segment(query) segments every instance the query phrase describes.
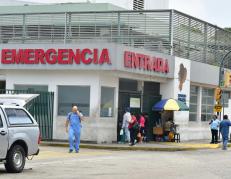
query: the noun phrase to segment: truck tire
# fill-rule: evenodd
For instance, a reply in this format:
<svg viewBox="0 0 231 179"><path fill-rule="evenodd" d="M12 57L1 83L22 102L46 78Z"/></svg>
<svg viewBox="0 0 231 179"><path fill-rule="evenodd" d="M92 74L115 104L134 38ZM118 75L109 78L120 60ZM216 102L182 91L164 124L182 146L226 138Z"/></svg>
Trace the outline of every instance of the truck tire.
<svg viewBox="0 0 231 179"><path fill-rule="evenodd" d="M7 172L12 173L18 173L22 172L23 168L24 170L25 162L25 151L23 147L19 145L14 145L9 151L7 155L5 166Z"/></svg>

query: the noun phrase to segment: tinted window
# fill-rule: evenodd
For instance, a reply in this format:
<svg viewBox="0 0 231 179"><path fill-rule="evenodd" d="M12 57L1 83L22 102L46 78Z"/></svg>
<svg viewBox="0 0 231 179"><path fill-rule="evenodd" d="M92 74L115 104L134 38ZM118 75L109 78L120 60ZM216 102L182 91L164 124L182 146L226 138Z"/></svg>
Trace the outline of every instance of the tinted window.
<svg viewBox="0 0 231 179"><path fill-rule="evenodd" d="M5 109L9 122L11 125L24 124L31 124L33 123L31 119L25 111L21 109L14 109L8 108L6 109Z"/></svg>
<svg viewBox="0 0 231 179"><path fill-rule="evenodd" d="M79 110L83 113L84 116L89 116L90 106L90 86L58 86L58 115L63 115L65 116L71 111L72 105L77 105Z"/></svg>
<svg viewBox="0 0 231 179"><path fill-rule="evenodd" d="M134 80L124 79L120 79L119 82L119 90L122 91L137 91L138 85L138 81Z"/></svg>
<svg viewBox="0 0 231 179"><path fill-rule="evenodd" d="M113 115L114 109L114 90L115 92L114 88L108 87L101 87L101 105L100 116L103 117L113 117L114 113Z"/></svg>
<svg viewBox="0 0 231 179"><path fill-rule="evenodd" d="M3 123L0 115L0 128L4 127L3 126Z"/></svg>

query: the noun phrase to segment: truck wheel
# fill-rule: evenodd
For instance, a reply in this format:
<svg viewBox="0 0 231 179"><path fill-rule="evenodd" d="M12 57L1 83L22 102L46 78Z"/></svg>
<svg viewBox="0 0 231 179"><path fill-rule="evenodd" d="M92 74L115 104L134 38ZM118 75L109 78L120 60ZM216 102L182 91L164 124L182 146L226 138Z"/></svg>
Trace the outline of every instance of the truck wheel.
<svg viewBox="0 0 231 179"><path fill-rule="evenodd" d="M22 146L18 145L16 145L12 147L9 151L7 155L7 157L5 165L6 171L10 173L18 173L22 172L23 168L24 170L25 162L25 152Z"/></svg>

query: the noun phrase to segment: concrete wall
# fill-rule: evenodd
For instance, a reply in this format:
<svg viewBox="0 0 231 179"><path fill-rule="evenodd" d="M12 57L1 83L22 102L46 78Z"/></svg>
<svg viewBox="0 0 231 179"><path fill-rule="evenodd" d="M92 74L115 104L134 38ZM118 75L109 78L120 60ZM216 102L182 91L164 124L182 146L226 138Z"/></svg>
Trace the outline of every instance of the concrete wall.
<svg viewBox="0 0 231 179"><path fill-rule="evenodd" d="M186 133L185 139L187 140L204 139L210 139L211 137L210 127L209 126L208 121L203 122L202 120L201 122L201 108L202 92L202 88L205 87L214 88L218 85L219 73L219 67L202 63L193 61L191 61L191 77L190 82L191 80L191 85L194 85L199 87L198 101L197 116L197 121L193 121L191 122L189 121L188 125L184 126L182 129L182 133Z"/></svg>
<svg viewBox="0 0 231 179"><path fill-rule="evenodd" d="M202 63L194 61L191 61L191 77L190 81L193 82L202 84L207 85L213 85L217 86L218 85L219 73L219 67Z"/></svg>
<svg viewBox="0 0 231 179"><path fill-rule="evenodd" d="M6 89L13 89L15 84L19 84L48 85L48 91L54 91L55 95L54 100L54 134L53 132L54 139L67 139L67 135L65 132L65 127L64 127L66 116L57 116L58 102L58 90L57 85L90 85L90 116L83 122L83 126L81 139L90 141L105 142L103 141L109 142L116 141L117 120L118 88L118 78L113 76L109 74L96 72L86 71L82 72L70 71L66 71L65 73L57 71L39 71L41 70L33 71L26 71L14 70L6 73ZM110 118L100 118L100 104L101 86L115 87L115 108L114 117Z"/></svg>

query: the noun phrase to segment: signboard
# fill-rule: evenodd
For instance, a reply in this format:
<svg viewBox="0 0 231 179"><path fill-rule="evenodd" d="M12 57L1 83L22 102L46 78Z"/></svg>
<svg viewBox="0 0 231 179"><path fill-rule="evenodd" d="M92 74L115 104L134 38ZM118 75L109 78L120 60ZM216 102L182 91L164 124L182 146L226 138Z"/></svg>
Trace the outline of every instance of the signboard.
<svg viewBox="0 0 231 179"><path fill-rule="evenodd" d="M222 110L222 105L218 104L217 103L214 107L214 112L221 112Z"/></svg>
<svg viewBox="0 0 231 179"><path fill-rule="evenodd" d="M223 86L226 87L230 87L231 83L231 72L226 70L224 73L224 79Z"/></svg>
<svg viewBox="0 0 231 179"><path fill-rule="evenodd" d="M163 58L155 56L145 55L146 54L137 53L129 51L125 51L124 54L124 67L134 69L138 69L146 71L152 71L162 73L169 73L169 70L168 59Z"/></svg>
<svg viewBox="0 0 231 179"><path fill-rule="evenodd" d="M49 65L58 64L74 64L72 63L78 64L82 63L86 65L91 64L97 64L101 65L105 63L107 64L111 64L111 61L109 55L109 50L106 48L100 50L96 48L92 49L88 48L80 49L69 49L65 48L59 49L52 48L48 49L30 49L26 48L28 49L2 49L1 52L1 64L34 64L51 64Z"/></svg>
<svg viewBox="0 0 231 179"><path fill-rule="evenodd" d="M140 98L130 98L130 108L140 108Z"/></svg>
<svg viewBox="0 0 231 179"><path fill-rule="evenodd" d="M186 104L186 94L178 94L178 100L181 101Z"/></svg>

